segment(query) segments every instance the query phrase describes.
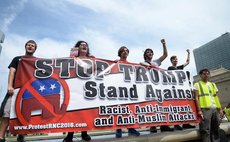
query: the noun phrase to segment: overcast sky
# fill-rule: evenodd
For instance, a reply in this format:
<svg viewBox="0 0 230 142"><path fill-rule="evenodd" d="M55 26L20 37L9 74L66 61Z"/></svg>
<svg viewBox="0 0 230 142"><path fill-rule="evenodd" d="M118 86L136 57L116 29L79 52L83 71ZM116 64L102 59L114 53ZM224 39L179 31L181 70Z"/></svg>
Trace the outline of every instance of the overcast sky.
<svg viewBox="0 0 230 142"><path fill-rule="evenodd" d="M13 57L25 54L24 45L27 40L32 39L37 40L38 48L34 56L48 58L65 57L69 55L69 50L79 40L86 40L89 44L91 54L99 58L113 60L118 59L117 55L117 51L119 47L124 45L128 47L130 51L128 61L138 63L143 61L143 51L147 48L152 48L155 54L153 58L159 58L162 54L162 46L160 41L163 37L166 41L168 52L168 56L160 67L165 69L170 65L170 57L177 54L179 64L183 64L186 59L186 49L190 49L191 53L191 62L185 69L192 71L192 75L196 75L196 70L192 50L208 42L229 31L230 25L230 17L229 0L149 0L58 0L0 0L0 30L5 33L5 39L3 44L1 44L3 48L0 57L0 101L6 92L8 73L8 66Z"/></svg>

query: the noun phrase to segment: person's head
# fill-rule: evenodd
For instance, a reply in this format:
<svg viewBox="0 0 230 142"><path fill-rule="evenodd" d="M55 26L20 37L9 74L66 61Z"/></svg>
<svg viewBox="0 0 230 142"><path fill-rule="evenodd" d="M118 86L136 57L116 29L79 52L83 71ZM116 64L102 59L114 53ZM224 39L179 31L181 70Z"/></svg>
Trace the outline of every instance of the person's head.
<svg viewBox="0 0 230 142"><path fill-rule="evenodd" d="M144 56L144 60L152 60L153 54L153 50L149 48L148 48L144 51L143 58Z"/></svg>
<svg viewBox="0 0 230 142"><path fill-rule="evenodd" d="M176 66L178 62L177 56L171 56L170 60L173 66Z"/></svg>
<svg viewBox="0 0 230 142"><path fill-rule="evenodd" d="M26 42L25 45L26 55L33 55L37 48L37 45L35 41L34 40L30 40Z"/></svg>
<svg viewBox="0 0 230 142"><path fill-rule="evenodd" d="M88 43L84 41L78 41L75 45L74 47L78 48L78 56L87 56L88 57L90 55L89 50Z"/></svg>
<svg viewBox="0 0 230 142"><path fill-rule="evenodd" d="M207 68L200 70L199 72L200 78L201 76L202 81L207 82L209 80L210 72Z"/></svg>
<svg viewBox="0 0 230 142"><path fill-rule="evenodd" d="M225 107L230 108L230 103Z"/></svg>
<svg viewBox="0 0 230 142"><path fill-rule="evenodd" d="M121 59L126 59L128 57L129 53L129 49L127 47L123 46L121 47L120 47L118 51L118 55L120 58Z"/></svg>

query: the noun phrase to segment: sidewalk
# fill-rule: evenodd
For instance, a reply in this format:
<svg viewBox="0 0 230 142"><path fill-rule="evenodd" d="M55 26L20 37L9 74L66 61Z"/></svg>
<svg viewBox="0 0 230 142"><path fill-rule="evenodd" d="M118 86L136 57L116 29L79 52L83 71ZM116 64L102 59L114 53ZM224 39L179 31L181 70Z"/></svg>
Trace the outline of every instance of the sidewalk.
<svg viewBox="0 0 230 142"><path fill-rule="evenodd" d="M198 128L192 129L185 129L181 131L177 130L172 132L160 132L160 130L159 129L157 133L151 133L149 132L149 128L146 128L142 129L138 129L142 135L138 137L128 136L127 131L128 130L123 129L123 137L121 138L115 138L115 130L107 131L90 131L88 132L89 134L92 138L91 142L153 142L151 141L160 142L173 142L192 141L194 142L198 140L199 141L200 136L198 130ZM61 133L54 133L54 134L38 136L29 135L31 136L26 136L25 139L28 142L40 142L38 141L47 142L62 142L62 141L65 136ZM221 123L221 129L223 129L229 136L230 134L230 122L224 122L226 123ZM81 141L80 134L81 133L75 133L73 141L77 142ZM12 142L16 141L16 138L8 138L7 140L8 142Z"/></svg>

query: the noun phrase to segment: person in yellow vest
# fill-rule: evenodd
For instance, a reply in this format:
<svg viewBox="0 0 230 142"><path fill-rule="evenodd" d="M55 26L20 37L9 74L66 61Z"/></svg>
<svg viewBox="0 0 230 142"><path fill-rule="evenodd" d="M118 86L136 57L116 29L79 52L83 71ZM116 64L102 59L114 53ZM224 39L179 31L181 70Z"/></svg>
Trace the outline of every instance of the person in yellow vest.
<svg viewBox="0 0 230 142"><path fill-rule="evenodd" d="M224 109L224 113L228 121L230 121L230 102Z"/></svg>
<svg viewBox="0 0 230 142"><path fill-rule="evenodd" d="M210 72L208 69L202 69L199 73L201 80L195 83L194 86L195 99L197 107L198 114L201 118L200 124L200 131L201 137L203 142L219 142L220 140L219 130L220 120L220 116L222 119L223 115L223 111L222 111L220 102L217 94L218 90L215 83L211 82L209 82Z"/></svg>

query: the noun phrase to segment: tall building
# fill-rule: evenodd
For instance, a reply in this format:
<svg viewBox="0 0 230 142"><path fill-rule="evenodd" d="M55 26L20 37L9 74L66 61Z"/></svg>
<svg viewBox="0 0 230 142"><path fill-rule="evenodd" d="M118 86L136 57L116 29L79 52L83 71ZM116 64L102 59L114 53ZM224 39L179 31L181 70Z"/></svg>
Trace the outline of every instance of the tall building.
<svg viewBox="0 0 230 142"><path fill-rule="evenodd" d="M2 48L1 43L3 43L5 37L4 33L0 30L0 55L1 53Z"/></svg>
<svg viewBox="0 0 230 142"><path fill-rule="evenodd" d="M202 69L204 68L208 68L210 70L216 69L222 67L226 69L230 70L230 33L228 32L219 37L193 50L195 61L197 73Z"/></svg>

